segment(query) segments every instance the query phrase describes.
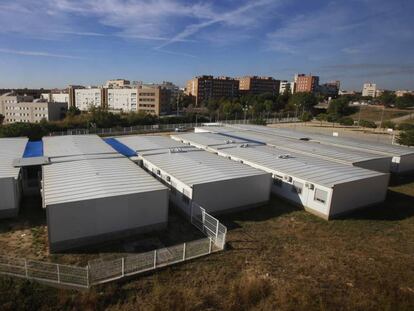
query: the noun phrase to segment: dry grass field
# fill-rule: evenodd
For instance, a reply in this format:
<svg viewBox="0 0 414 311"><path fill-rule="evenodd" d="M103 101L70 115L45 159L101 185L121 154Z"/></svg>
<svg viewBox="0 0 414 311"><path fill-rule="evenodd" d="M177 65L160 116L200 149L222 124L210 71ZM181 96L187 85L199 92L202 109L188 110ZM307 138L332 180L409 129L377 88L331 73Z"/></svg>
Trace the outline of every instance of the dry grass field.
<svg viewBox="0 0 414 311"><path fill-rule="evenodd" d="M0 310L229 310L414 310L414 179L407 178L390 187L387 200L384 204L356 212L342 219L327 222L317 218L276 198L267 206L220 218L229 228L227 251L142 276L93 288L83 292L54 288L36 283L0 276ZM32 247L37 236L31 231L32 244L25 240L14 245L21 248ZM41 255L43 245L40 240L38 247ZM4 233L4 221L1 227Z"/></svg>

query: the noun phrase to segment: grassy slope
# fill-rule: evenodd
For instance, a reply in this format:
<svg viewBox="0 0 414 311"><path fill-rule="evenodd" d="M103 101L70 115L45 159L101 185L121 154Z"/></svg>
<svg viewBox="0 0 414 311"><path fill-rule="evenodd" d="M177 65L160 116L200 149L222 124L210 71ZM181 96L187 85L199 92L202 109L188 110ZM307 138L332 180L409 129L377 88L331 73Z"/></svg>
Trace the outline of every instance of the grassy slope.
<svg viewBox="0 0 414 311"><path fill-rule="evenodd" d="M228 216L223 220L229 228L228 251L130 280L94 288L87 292L77 292L52 288L33 283L0 277L0 310L34 309L43 310L55 310L56 306L69 310L107 309L112 310L251 310L412 310L414 305L414 183L413 179L400 186L391 187L387 203L355 213L344 219L326 222L274 198L269 206Z"/></svg>
<svg viewBox="0 0 414 311"><path fill-rule="evenodd" d="M361 120L365 120L377 122L380 122L383 111L383 107L371 106L363 106L359 109L361 109L361 113L358 112L354 114L350 115L350 117L357 121L360 115ZM401 117L409 114L410 112L411 111L392 108L387 108L384 113L383 120L389 120L395 118Z"/></svg>

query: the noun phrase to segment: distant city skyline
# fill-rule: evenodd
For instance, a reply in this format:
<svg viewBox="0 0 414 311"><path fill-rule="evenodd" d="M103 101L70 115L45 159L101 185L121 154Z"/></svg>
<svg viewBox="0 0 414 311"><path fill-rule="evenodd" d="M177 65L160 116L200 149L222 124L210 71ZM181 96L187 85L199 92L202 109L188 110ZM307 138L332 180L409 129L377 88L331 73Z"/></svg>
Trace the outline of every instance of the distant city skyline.
<svg viewBox="0 0 414 311"><path fill-rule="evenodd" d="M70 84L99 85L112 78L120 78L148 82L171 81L183 87L188 79L202 74L237 77L247 75L271 76L281 80L292 81L295 73L310 73L320 76L320 81L341 80L341 89L361 91L363 83L372 82L382 89L414 89L414 37L413 2L406 0L387 1L383 0L350 0L345 2L316 0L311 2L276 0L246 0L238 2L232 0L195 2L187 0L159 0L155 1L127 0L40 0L35 2L28 0L17 0L0 4L0 88L32 87L37 88L62 88Z"/></svg>

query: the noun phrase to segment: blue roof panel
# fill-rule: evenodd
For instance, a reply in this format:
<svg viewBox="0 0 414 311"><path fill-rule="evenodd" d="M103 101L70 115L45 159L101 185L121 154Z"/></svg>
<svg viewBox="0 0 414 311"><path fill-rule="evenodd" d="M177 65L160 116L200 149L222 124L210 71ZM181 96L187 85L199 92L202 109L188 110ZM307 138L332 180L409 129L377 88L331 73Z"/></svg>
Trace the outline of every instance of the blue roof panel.
<svg viewBox="0 0 414 311"><path fill-rule="evenodd" d="M37 141L29 141L27 142L23 156L23 158L42 157L43 157L43 141L41 140Z"/></svg>
<svg viewBox="0 0 414 311"><path fill-rule="evenodd" d="M113 138L108 138L104 139L104 141L119 153L127 157L132 157L137 155L137 153L136 152L120 142L117 139Z"/></svg>

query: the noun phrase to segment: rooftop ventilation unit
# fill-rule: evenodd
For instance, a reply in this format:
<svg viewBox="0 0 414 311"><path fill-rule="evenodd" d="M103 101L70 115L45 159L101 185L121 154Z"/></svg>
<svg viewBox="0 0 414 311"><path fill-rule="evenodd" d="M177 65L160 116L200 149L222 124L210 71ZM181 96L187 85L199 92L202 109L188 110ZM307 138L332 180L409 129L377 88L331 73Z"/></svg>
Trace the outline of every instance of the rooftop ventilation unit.
<svg viewBox="0 0 414 311"><path fill-rule="evenodd" d="M178 148L170 148L169 151L170 154L175 153L180 153L185 152L185 150L181 148L177 147Z"/></svg>
<svg viewBox="0 0 414 311"><path fill-rule="evenodd" d="M232 144L235 142L232 140L226 140L225 143L228 144Z"/></svg>
<svg viewBox="0 0 414 311"><path fill-rule="evenodd" d="M245 148L249 147L249 144L245 143L246 144L242 144L241 143L240 148Z"/></svg>
<svg viewBox="0 0 414 311"><path fill-rule="evenodd" d="M281 154L283 155L279 155L278 158L281 159L289 159L294 157L289 154Z"/></svg>

